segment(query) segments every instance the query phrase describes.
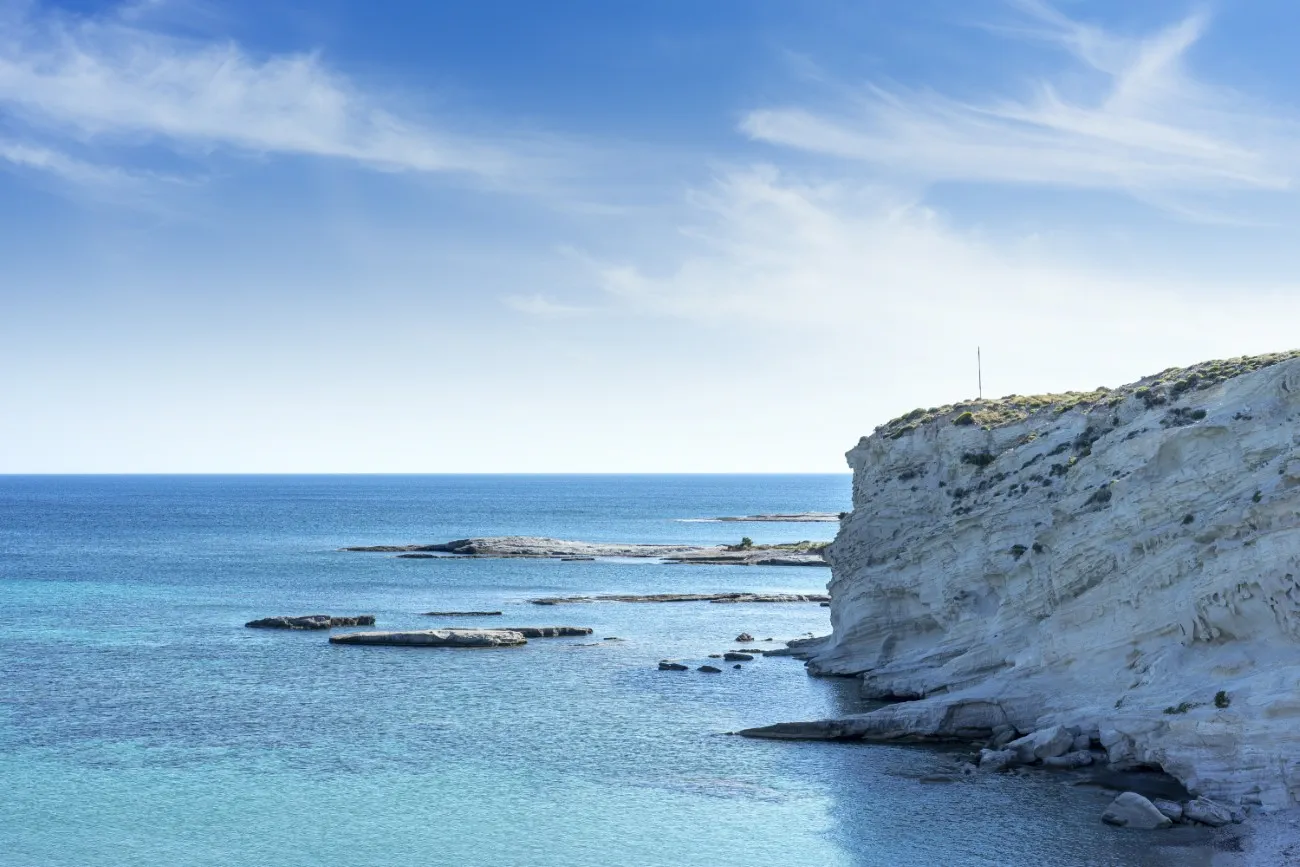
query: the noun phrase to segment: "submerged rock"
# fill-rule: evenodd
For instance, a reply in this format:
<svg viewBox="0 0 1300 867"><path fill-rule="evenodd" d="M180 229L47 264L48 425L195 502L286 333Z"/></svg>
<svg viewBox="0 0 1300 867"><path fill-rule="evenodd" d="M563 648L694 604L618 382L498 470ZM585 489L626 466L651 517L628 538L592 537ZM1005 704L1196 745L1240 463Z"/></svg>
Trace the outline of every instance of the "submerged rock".
<svg viewBox="0 0 1300 867"><path fill-rule="evenodd" d="M1015 752L1011 750L1003 750L981 749L979 757L978 765L981 770L992 772L1000 771L1017 764L1017 757Z"/></svg>
<svg viewBox="0 0 1300 867"><path fill-rule="evenodd" d="M741 661L739 662L751 661L755 658L752 654L737 652L727 652L722 655L722 658L726 661Z"/></svg>
<svg viewBox="0 0 1300 867"><path fill-rule="evenodd" d="M708 673L721 673L721 669L711 665L701 665L697 670L701 672Z"/></svg>
<svg viewBox="0 0 1300 867"><path fill-rule="evenodd" d="M513 631L482 629L443 629L399 632L373 631L330 636L329 642L335 644L428 647L480 648L524 645L527 640L522 634Z"/></svg>
<svg viewBox="0 0 1300 867"><path fill-rule="evenodd" d="M285 629L294 630L322 630L338 627L375 625L375 615L361 615L349 617L338 617L318 614L316 615L269 617L247 622L245 626L251 628Z"/></svg>
<svg viewBox="0 0 1300 867"><path fill-rule="evenodd" d="M751 642L755 641L755 638L747 632L743 632L734 639L737 643L742 642Z"/></svg>
<svg viewBox="0 0 1300 867"><path fill-rule="evenodd" d="M1119 795L1111 804L1102 815L1102 821L1108 824L1140 830L1151 830L1169 828L1173 822L1165 815L1148 799L1134 792L1126 792Z"/></svg>
<svg viewBox="0 0 1300 867"><path fill-rule="evenodd" d="M664 671L685 671L689 670L689 666L673 660L661 660L658 664L658 669Z"/></svg>

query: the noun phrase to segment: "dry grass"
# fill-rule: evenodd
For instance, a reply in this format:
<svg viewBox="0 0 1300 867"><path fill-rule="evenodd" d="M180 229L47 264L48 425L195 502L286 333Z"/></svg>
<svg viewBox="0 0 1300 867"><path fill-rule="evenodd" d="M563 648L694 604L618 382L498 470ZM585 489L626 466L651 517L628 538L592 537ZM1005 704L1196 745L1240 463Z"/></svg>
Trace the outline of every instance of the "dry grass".
<svg viewBox="0 0 1300 867"><path fill-rule="evenodd" d="M912 434L922 426L939 423L977 426L990 429L1020 422L1038 413L1061 414L1075 410L1087 411L1097 406L1114 407L1129 399L1140 399L1148 408L1173 403L1194 392L1212 387L1225 381L1300 356L1300 349L1286 352L1203 362L1186 368L1172 368L1115 389L1101 387L1093 391L1025 396L1011 395L998 399L973 400L939 407L918 408L877 428L876 435L896 439Z"/></svg>

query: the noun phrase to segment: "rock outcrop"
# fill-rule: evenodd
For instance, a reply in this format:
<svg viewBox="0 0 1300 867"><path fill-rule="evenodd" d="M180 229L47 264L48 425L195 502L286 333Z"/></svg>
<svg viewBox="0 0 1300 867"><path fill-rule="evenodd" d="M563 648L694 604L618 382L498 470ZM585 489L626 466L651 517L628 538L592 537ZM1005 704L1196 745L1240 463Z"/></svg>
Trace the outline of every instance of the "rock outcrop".
<svg viewBox="0 0 1300 867"><path fill-rule="evenodd" d="M435 559L440 555L461 557L555 559L565 561L591 560L600 557L660 559L676 563L710 565L827 566L822 554L827 543L806 541L765 545L748 544L731 546L665 545L625 543L594 543L538 537L510 536L464 539L432 544L362 546L346 547L344 551L370 553L398 553L400 557L419 559Z"/></svg>
<svg viewBox="0 0 1300 867"><path fill-rule="evenodd" d="M830 599L826 594L779 594L743 592L707 594L623 594L590 596L544 597L527 600L534 605L580 604L602 602L647 603L703 602L716 603L781 603L820 602Z"/></svg>
<svg viewBox="0 0 1300 867"><path fill-rule="evenodd" d="M337 627L370 626L375 624L375 615L361 615L349 617L335 617L328 615L316 614L316 615L268 617L248 622L244 626L251 628L290 629L291 630L322 630Z"/></svg>
<svg viewBox="0 0 1300 867"><path fill-rule="evenodd" d="M829 549L832 635L797 648L814 673L861 677L865 696L899 702L847 720L792 724L845 737L928 740L960 735L964 717L968 735L986 739L1000 723L1028 733L1066 725L1102 748L1113 766L1158 765L1196 793L1229 803L1281 808L1300 800L1300 360L1300 352L1201 364L1160 374L1118 389L970 403L909 413L865 438L847 454L853 473L853 508ZM1049 753L1066 746L1064 734L1051 738Z"/></svg>
<svg viewBox="0 0 1300 867"><path fill-rule="evenodd" d="M585 636L593 634L593 629L588 627L564 626L504 626L494 628L518 633L530 639Z"/></svg>
<svg viewBox="0 0 1300 867"><path fill-rule="evenodd" d="M481 648L524 645L527 641L524 635L514 631L489 629L442 629L399 632L379 631L352 633L331 636L329 642L335 644L428 647Z"/></svg>

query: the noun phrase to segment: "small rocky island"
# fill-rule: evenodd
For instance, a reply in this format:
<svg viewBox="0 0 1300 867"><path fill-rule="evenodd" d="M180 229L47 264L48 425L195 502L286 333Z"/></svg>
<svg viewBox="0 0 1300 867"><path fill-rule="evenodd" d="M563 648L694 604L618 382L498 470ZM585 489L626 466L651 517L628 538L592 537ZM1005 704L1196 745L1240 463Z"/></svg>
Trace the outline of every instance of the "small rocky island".
<svg viewBox="0 0 1300 867"><path fill-rule="evenodd" d="M444 543L345 547L344 552L395 553L409 557L455 556L459 557L582 560L600 558L651 558L673 563L774 566L827 566L822 552L828 543L808 541L766 545L754 544L747 539L736 545L696 546L692 545L613 544L560 540L542 537L507 536L455 540Z"/></svg>
<svg viewBox="0 0 1300 867"><path fill-rule="evenodd" d="M913 411L877 429L847 454L853 473L853 509L829 548L832 634L791 646L813 674L858 678L864 696L884 703L879 709L839 719L773 725L742 732L751 737L970 743L986 771L1030 764L1049 767L1105 763L1111 769L1161 769L1185 785L1191 799L1171 805L1129 796L1113 804L1106 821L1125 826L1159 828L1184 819L1215 825L1240 819L1242 807L1276 811L1300 801L1300 354L1293 352L1173 368L1121 388L963 403Z"/></svg>
<svg viewBox="0 0 1300 867"><path fill-rule="evenodd" d="M375 624L375 615L342 616L342 617L320 614L309 615L267 617L248 622L244 626L251 628L300 630L325 630L338 627L371 626Z"/></svg>

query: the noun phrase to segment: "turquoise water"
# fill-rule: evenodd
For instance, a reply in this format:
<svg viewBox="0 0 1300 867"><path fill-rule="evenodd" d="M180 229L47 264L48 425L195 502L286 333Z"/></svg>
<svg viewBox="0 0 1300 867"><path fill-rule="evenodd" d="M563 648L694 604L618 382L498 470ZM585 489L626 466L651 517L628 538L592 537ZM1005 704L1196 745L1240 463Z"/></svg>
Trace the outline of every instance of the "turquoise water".
<svg viewBox="0 0 1300 867"><path fill-rule="evenodd" d="M756 742L725 735L740 727L854 711L853 682L810 679L793 659L765 659L715 675L656 671L663 656L703 663L707 654L731 648L736 633L783 640L828 629L827 611L815 605L606 604L542 608L524 601L536 595L717 590L820 591L829 574L821 570L619 562L417 560L337 551L343 545L426 541L514 533L589 540L662 542L827 539L836 525L692 523L680 519L731 514L848 508L848 476L434 477L0 477L0 672L0 865L444 864L571 865L1184 865L1201 856L1098 824L1105 796L1063 786L1048 775L939 785L918 779L949 764L950 756L924 749ZM592 626L595 639L536 640L521 648L475 651L330 646L323 633L280 633L242 628L247 619L277 614L375 613L382 628L438 627L418 611L501 608L507 615L480 623Z"/></svg>

